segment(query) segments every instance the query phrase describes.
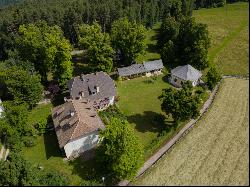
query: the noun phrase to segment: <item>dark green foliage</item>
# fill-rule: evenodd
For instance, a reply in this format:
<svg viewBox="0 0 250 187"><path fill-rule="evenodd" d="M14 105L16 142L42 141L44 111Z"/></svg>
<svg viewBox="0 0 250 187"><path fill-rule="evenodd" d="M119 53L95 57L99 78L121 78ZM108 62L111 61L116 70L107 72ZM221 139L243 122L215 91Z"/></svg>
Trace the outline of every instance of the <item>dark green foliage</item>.
<svg viewBox="0 0 250 187"><path fill-rule="evenodd" d="M10 153L8 160L6 162L0 161L0 169L1 167L0 174L0 185L20 186L33 185L38 185L37 171L31 167L32 166L17 153Z"/></svg>
<svg viewBox="0 0 250 187"><path fill-rule="evenodd" d="M118 119L116 118L112 118L104 131L101 131L100 135L103 139L101 145L97 150L96 157L99 164L102 168L102 170L108 172L108 174L112 174L112 177L119 179L132 179L136 175L137 171L143 163L143 149L140 143L133 130L130 126L127 121Z"/></svg>
<svg viewBox="0 0 250 187"><path fill-rule="evenodd" d="M209 70L206 76L206 83L208 87L208 88L212 90L215 86L221 79L221 75L218 71L213 65Z"/></svg>
<svg viewBox="0 0 250 187"><path fill-rule="evenodd" d="M226 0L227 3L231 3L240 2L249 2L249 0Z"/></svg>
<svg viewBox="0 0 250 187"><path fill-rule="evenodd" d="M194 4L195 9L204 8L219 7L221 7L225 5L226 4L226 0L196 0ZM227 1L228 3L228 0Z"/></svg>
<svg viewBox="0 0 250 187"><path fill-rule="evenodd" d="M30 23L34 23L39 20L44 20L51 26L56 25L60 26L63 30L65 37L75 46L77 46L78 42L77 34L78 30L77 26L85 23L88 24L98 21L105 32L110 31L112 23L116 20L125 16L127 16L130 21L135 21L142 24L147 27L150 27L172 13L175 15L180 12L189 15L192 10L191 2L194 0L182 0L182 2L187 2L180 4L180 0L139 0L130 1L126 0L79 0L75 1L69 0L25 0L25 1L6 8L0 11L0 60L4 60L8 58L7 51L16 47L13 41L13 37L17 32L20 25ZM180 10L180 5L183 10Z"/></svg>
<svg viewBox="0 0 250 187"><path fill-rule="evenodd" d="M61 175L57 172L53 172L49 171L51 172L46 172L40 175L39 178L39 182L41 185L48 186L64 186L69 185L69 182L67 178L62 175Z"/></svg>
<svg viewBox="0 0 250 187"><path fill-rule="evenodd" d="M194 18L187 17L185 18L183 17L179 22L179 23L172 18L167 18L162 24L159 41L158 43L163 47L161 51L161 56L165 64L174 64L175 66L189 64L200 70L208 67L208 60L207 56L208 52L208 49L210 45L210 39L208 36L208 30L206 24L196 23Z"/></svg>
<svg viewBox="0 0 250 187"><path fill-rule="evenodd" d="M158 43L160 49L161 48L170 40L173 41L175 41L179 34L180 24L174 17L168 17L162 22L159 35Z"/></svg>
<svg viewBox="0 0 250 187"><path fill-rule="evenodd" d="M0 8L6 6L14 4L19 1L17 0L1 0L0 3ZM22 0L18 0L20 1Z"/></svg>
<svg viewBox="0 0 250 187"><path fill-rule="evenodd" d="M21 102L25 102L30 106L28 107L33 107L38 102L42 99L43 87L41 84L41 80L40 76L35 73L28 72L27 70L20 69L20 67L13 66L8 68L6 67L0 67L0 71L3 71L3 74L0 74L0 78L2 81L2 83L6 85L8 91L16 101Z"/></svg>
<svg viewBox="0 0 250 187"><path fill-rule="evenodd" d="M9 186L30 186L30 185L34 186L39 185L48 186L52 185L53 186L63 186L68 185L68 180L63 176L56 172L53 172L41 171L37 168L35 168L18 153L11 152L9 156L7 161L0 161L0 185Z"/></svg>
<svg viewBox="0 0 250 187"><path fill-rule="evenodd" d="M58 80L60 86L65 86L67 80L69 80L72 76L72 72L71 53L71 46L69 42L64 38L60 27L57 26L49 27L46 22L38 22L35 24L20 25L19 30L19 34L16 38L17 49L22 60L24 61L28 61L34 64L35 69L39 72L42 77L43 84L47 82L47 75L50 71L53 75L54 79Z"/></svg>
<svg viewBox="0 0 250 187"><path fill-rule="evenodd" d="M111 72L113 65L113 61L112 63L114 53L113 48L112 50L109 34L105 33L102 32L101 27L97 22L94 22L93 25L89 25L85 24L80 26L79 29L79 47L87 50L87 56L89 63L93 66L95 71L100 71Z"/></svg>
<svg viewBox="0 0 250 187"><path fill-rule="evenodd" d="M175 122L177 125L179 121L184 121L193 118L197 118L199 114L198 106L199 104L199 99L195 96L192 95L192 86L190 82L185 82L183 85L181 90L177 90L173 88L170 88L164 89L162 94L159 98L162 102L161 107L164 112L168 115L171 114Z"/></svg>
<svg viewBox="0 0 250 187"><path fill-rule="evenodd" d="M124 64L131 64L133 60L135 60L138 55L144 53L146 48L146 41L145 43L146 35L146 30L144 26L133 21L130 22L127 18L123 18L114 22L112 26L111 35L112 44L117 51L120 50Z"/></svg>
<svg viewBox="0 0 250 187"><path fill-rule="evenodd" d="M112 105L108 107L108 109L101 111L98 113L99 115L105 123L105 124L109 124L110 120L115 117L116 118L120 119L121 120L127 120L127 118L120 110L116 104L114 105Z"/></svg>
<svg viewBox="0 0 250 187"><path fill-rule="evenodd" d="M28 122L28 114L27 105L23 104L21 104L17 105L17 103L8 101L9 102L3 102L3 105L5 109L3 115L4 113L4 118L0 119L0 136L2 137L6 137L7 145L11 148L16 144L24 143L25 141L28 145L29 143L27 137L32 137L35 133L33 126L31 126Z"/></svg>

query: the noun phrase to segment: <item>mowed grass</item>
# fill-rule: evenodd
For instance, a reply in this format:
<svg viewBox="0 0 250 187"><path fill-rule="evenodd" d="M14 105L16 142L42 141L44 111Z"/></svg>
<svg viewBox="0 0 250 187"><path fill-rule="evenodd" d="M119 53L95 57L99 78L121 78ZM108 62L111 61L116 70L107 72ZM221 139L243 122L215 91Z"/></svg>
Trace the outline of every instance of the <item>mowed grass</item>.
<svg viewBox="0 0 250 187"><path fill-rule="evenodd" d="M122 112L128 117L128 120L141 140L145 147L153 141L157 136L160 131L160 127L159 124L155 123L154 120L158 116L163 115L163 112L161 110L161 102L158 98L161 94L163 89L171 86L163 80L165 75L156 76L156 80L151 83L146 82L153 78L142 77L124 81L117 82L117 87L118 95L120 98L119 102L117 103Z"/></svg>
<svg viewBox="0 0 250 187"><path fill-rule="evenodd" d="M232 4L228 4L224 7L219 8L203 9L197 10L193 12L193 16L197 22L203 23L208 25L208 29L211 40L211 46L208 54L210 62L214 62L223 74L237 74L244 75L249 73L248 69L249 65L246 62L246 58L248 61L249 51L248 52L249 44L248 30L249 24L249 3L236 3Z"/></svg>
<svg viewBox="0 0 250 187"><path fill-rule="evenodd" d="M159 31L160 25L161 25L160 23L156 23L152 28L152 29L147 30L146 39L147 48L144 54L139 55L137 59L136 60L137 63L143 63L143 61L150 61L160 59L159 49L158 51L157 46L157 35Z"/></svg>
<svg viewBox="0 0 250 187"><path fill-rule="evenodd" d="M41 165L45 170L57 171L62 174L68 177L71 185L77 185L86 184L87 180L91 180L91 176L87 176L92 173L91 172L93 162L90 161L86 162L79 158L71 162L67 162L63 160L64 156L60 150L55 132L53 130L48 132L43 135L37 137L36 145L32 147L23 147L22 153L27 160L36 167ZM28 120L31 125L39 121L43 121L48 119L51 113L52 104L44 104L36 106L30 113Z"/></svg>
<svg viewBox="0 0 250 187"><path fill-rule="evenodd" d="M192 130L185 136L160 160L147 172L144 175L134 182L134 185L249 185L249 153L249 107L249 81L240 79L231 78L229 79L225 79L212 106L209 110L200 120Z"/></svg>
<svg viewBox="0 0 250 187"><path fill-rule="evenodd" d="M214 60L215 63L220 71L228 75L235 75L233 74L245 75L249 74L249 27L245 27L239 34L228 46L223 49L220 53Z"/></svg>

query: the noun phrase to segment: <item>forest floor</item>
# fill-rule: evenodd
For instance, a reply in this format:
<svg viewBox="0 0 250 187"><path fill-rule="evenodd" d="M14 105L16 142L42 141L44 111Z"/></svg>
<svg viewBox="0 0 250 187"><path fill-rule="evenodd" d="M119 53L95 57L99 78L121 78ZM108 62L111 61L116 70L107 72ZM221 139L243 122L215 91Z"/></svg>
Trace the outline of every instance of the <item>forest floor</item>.
<svg viewBox="0 0 250 187"><path fill-rule="evenodd" d="M249 99L248 95L249 87L249 80L245 80L233 78L228 78L224 80L212 106L206 114L201 118L196 126L174 146L171 150L140 178L134 182L134 185L249 185L249 178L248 164L249 160L248 156L249 118L248 111Z"/></svg>

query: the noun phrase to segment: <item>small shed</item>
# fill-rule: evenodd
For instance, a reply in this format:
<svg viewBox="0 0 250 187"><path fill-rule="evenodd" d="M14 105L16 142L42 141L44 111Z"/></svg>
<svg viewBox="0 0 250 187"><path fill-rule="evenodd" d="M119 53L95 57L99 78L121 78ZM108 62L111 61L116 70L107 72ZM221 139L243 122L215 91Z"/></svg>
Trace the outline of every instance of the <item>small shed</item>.
<svg viewBox="0 0 250 187"><path fill-rule="evenodd" d="M160 74L163 68L164 68L163 63L161 59L157 60L146 62L143 63L145 69L147 73L147 74L151 75L152 74Z"/></svg>
<svg viewBox="0 0 250 187"><path fill-rule="evenodd" d="M198 70L191 66L192 65L186 64L188 65L180 66L179 66L171 70L171 72L170 83L177 87L181 87L183 82L187 81L191 81L192 82L192 86L195 86L199 84L201 80L199 79L202 77L202 73Z"/></svg>
<svg viewBox="0 0 250 187"><path fill-rule="evenodd" d="M121 68L118 68L118 73L120 77L127 77L132 78L136 76L143 75L145 74L146 70L143 64L133 64L130 66L125 67Z"/></svg>

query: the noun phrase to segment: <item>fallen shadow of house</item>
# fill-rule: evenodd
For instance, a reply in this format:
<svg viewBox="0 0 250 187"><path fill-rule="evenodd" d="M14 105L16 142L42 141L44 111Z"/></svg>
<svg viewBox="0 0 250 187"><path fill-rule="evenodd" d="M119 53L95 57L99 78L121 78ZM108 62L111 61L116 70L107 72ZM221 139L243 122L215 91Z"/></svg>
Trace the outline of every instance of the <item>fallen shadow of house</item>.
<svg viewBox="0 0 250 187"><path fill-rule="evenodd" d="M52 131L46 131L48 132L44 133L43 138L44 136L44 142L46 155L46 159L49 159L51 157L60 157L64 158L63 152L60 150L57 139L56 134L54 130L50 130ZM39 154L38 152L37 154Z"/></svg>

